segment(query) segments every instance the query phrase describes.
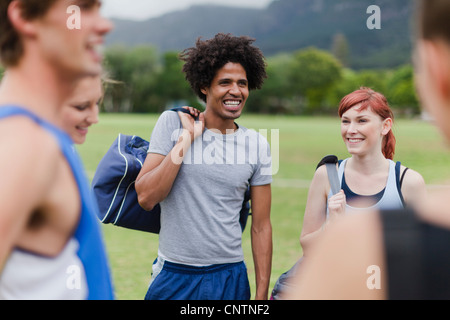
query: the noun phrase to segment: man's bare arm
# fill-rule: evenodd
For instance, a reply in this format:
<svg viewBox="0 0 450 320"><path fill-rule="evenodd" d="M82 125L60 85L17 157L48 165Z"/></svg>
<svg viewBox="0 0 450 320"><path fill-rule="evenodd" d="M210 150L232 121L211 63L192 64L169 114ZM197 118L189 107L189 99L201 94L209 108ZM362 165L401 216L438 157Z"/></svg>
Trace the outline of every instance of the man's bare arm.
<svg viewBox="0 0 450 320"><path fill-rule="evenodd" d="M270 281L272 262L272 253L273 249L272 238L272 229L270 217L271 205L271 187L270 185L251 187L252 224L251 229L252 249L255 268L256 280L256 291L255 300L266 300L268 297L268 290Z"/></svg>

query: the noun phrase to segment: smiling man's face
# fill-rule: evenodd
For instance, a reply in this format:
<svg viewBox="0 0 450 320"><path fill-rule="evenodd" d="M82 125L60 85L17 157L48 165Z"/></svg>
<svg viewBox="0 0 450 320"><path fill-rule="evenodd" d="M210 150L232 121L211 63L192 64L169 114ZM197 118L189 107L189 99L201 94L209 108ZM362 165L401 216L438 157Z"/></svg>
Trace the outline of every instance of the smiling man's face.
<svg viewBox="0 0 450 320"><path fill-rule="evenodd" d="M216 117L220 118L224 121L231 120L233 121L241 116L242 111L244 107L249 94L247 75L245 70L241 64L229 62L219 69L211 83L210 87L202 89L202 93L206 94L207 108L207 112L214 115Z"/></svg>

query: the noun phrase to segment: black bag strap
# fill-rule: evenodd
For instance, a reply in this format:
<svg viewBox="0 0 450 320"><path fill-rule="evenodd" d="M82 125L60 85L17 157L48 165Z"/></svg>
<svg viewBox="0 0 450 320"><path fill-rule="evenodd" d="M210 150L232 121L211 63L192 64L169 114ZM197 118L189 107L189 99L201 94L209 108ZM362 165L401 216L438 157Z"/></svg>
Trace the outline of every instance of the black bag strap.
<svg viewBox="0 0 450 320"><path fill-rule="evenodd" d="M170 111L177 112L184 112L182 113L190 114L190 113L189 109L186 109L181 107L177 107L177 108L170 109ZM197 116L198 117L193 118L197 121L198 121L199 117Z"/></svg>
<svg viewBox="0 0 450 320"><path fill-rule="evenodd" d="M406 174L409 169L407 166L401 175L400 176L401 168L401 162L397 162L396 165L395 169L396 177L397 189L402 202L403 206L406 207L406 203L404 200L404 199L401 188Z"/></svg>
<svg viewBox="0 0 450 320"><path fill-rule="evenodd" d="M400 180L399 185L400 183L400 188L402 187L403 183L403 181L407 172L409 169L410 168L406 168L402 174Z"/></svg>

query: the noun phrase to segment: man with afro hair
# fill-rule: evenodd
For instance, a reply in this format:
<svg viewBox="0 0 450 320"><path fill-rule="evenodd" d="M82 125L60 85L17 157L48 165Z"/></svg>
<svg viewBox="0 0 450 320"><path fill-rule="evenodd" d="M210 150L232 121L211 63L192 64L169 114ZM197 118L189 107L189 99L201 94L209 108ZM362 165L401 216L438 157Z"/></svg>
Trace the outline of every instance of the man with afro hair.
<svg viewBox="0 0 450 320"><path fill-rule="evenodd" d="M201 113L190 107L190 114L179 112L164 112L159 119L152 134L148 156L136 183L140 205L149 211L159 202L161 206L161 226L158 255L153 267L152 281L145 299L220 300L247 300L251 297L248 277L242 247L242 230L239 219L246 192L250 188L252 217L251 233L256 282L255 300L267 300L272 258L272 229L270 219L272 173L269 142L261 135L234 122L240 117L251 90L260 89L266 77L265 60L261 51L253 45L254 40L248 37L237 37L227 34L218 34L210 40L198 40L195 47L184 50L179 57L185 62L183 70L193 90L206 104L205 112Z"/></svg>
<svg viewBox="0 0 450 320"><path fill-rule="evenodd" d="M186 62L182 70L186 73L186 78L194 91L205 103L207 98L201 89L210 85L218 69L222 68L228 62L240 63L244 68L247 74L249 90L261 89L264 81L267 76L265 69L265 61L261 51L257 48L251 45L255 41L248 37L236 37L226 34L219 34L214 38L205 42L198 38L196 47L187 49L182 52L181 59Z"/></svg>

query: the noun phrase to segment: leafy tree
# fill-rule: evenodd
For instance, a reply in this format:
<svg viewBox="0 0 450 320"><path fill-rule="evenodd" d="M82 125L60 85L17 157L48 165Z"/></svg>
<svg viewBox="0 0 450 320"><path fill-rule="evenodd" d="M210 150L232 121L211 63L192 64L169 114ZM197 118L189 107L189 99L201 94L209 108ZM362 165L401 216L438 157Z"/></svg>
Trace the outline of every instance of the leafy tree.
<svg viewBox="0 0 450 320"><path fill-rule="evenodd" d="M408 65L394 70L379 70L373 69L357 71L343 67L331 53L311 47L292 53L285 53L267 58L267 72L268 76L262 89L251 92L245 111L256 113L285 114L299 114L324 113L335 114L340 101L347 94L363 86L369 87L386 95L391 105L399 110L416 113L420 112L415 91L412 66ZM152 47L145 46L130 48L117 46L107 49L105 65L110 77L120 83L107 87L103 107L106 112L146 112L159 113L172 106L189 105L202 109L203 105L192 91L182 72L183 62L179 60L177 52L169 52L161 55Z"/></svg>
<svg viewBox="0 0 450 320"><path fill-rule="evenodd" d="M405 113L420 114L421 111L417 95L415 88L414 71L413 67L410 65L406 65L400 67L395 70L390 78L387 82L387 97L393 107L395 107Z"/></svg>
<svg viewBox="0 0 450 320"><path fill-rule="evenodd" d="M331 90L327 98L328 104L327 110L332 114L336 115L341 99L348 94L362 87L368 87L381 93L386 94L386 83L388 76L386 71L382 70L366 70L356 71L349 69L343 69L341 81Z"/></svg>
<svg viewBox="0 0 450 320"><path fill-rule="evenodd" d="M143 46L135 47L129 50L121 46L111 47L106 53L105 58L106 69L112 79L122 83L118 85L115 85L105 93L105 101L111 103L111 107L105 104L107 111L118 112L148 112L152 110L151 101L152 87L154 83L154 78L158 69L158 56L156 51L153 47Z"/></svg>
<svg viewBox="0 0 450 320"><path fill-rule="evenodd" d="M328 52L311 47L294 53L290 79L294 91L299 95L306 98L306 104L304 112L310 113L321 107L326 97L335 84L339 82L342 77L342 65Z"/></svg>
<svg viewBox="0 0 450 320"><path fill-rule="evenodd" d="M350 50L348 41L344 34L340 33L338 33L333 37L332 52L333 54L336 59L345 67L349 67L350 65Z"/></svg>
<svg viewBox="0 0 450 320"><path fill-rule="evenodd" d="M125 47L117 46L106 51L105 56L105 68L108 73L108 77L121 83L118 85L108 86L105 92L103 107L107 112L118 112L123 111L123 106L126 100L129 100L130 91L129 88L131 70L127 69L125 63L126 57L128 53Z"/></svg>
<svg viewBox="0 0 450 320"><path fill-rule="evenodd" d="M158 110L157 106L152 105L154 91L153 89L155 78L159 69L158 56L157 50L154 48L146 46L140 46L132 49L127 56L126 62L127 68L133 71L130 76L131 102L131 110L135 112L154 112Z"/></svg>
<svg viewBox="0 0 450 320"><path fill-rule="evenodd" d="M163 61L163 66L157 77L155 88L161 100L161 105L162 109L169 107L181 106L186 104L194 107L201 108L194 93L186 79L184 74L182 71L183 63L179 58L178 52L168 52L164 54Z"/></svg>
<svg viewBox="0 0 450 320"><path fill-rule="evenodd" d="M263 113L292 113L293 103L292 104L293 88L290 81L290 76L293 60L292 54L279 54L267 59L267 67L266 71L268 76L261 90L251 92L249 99L246 105L246 110L250 112Z"/></svg>

